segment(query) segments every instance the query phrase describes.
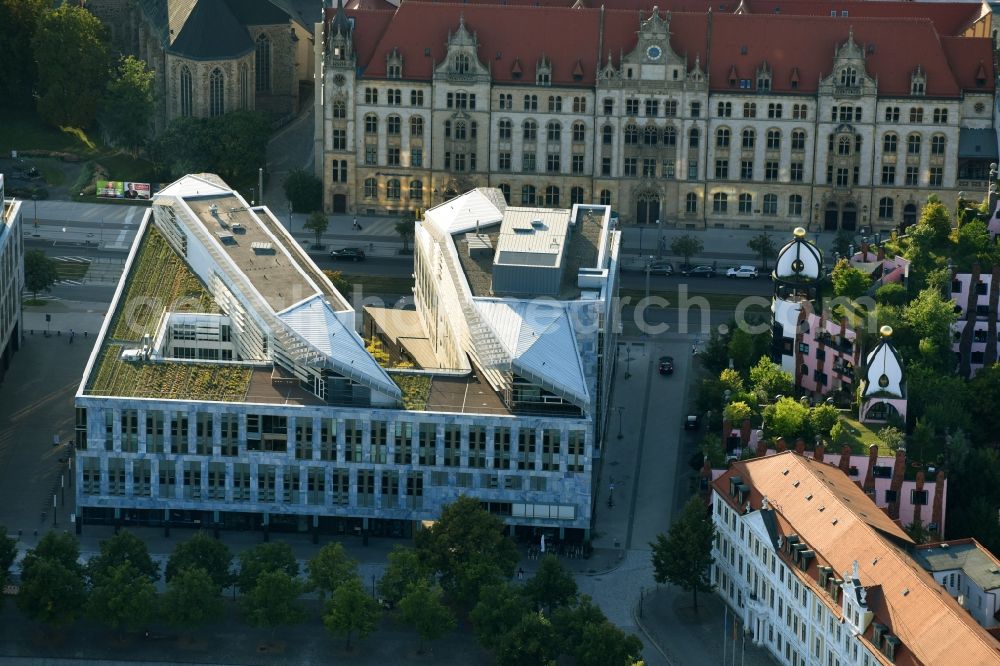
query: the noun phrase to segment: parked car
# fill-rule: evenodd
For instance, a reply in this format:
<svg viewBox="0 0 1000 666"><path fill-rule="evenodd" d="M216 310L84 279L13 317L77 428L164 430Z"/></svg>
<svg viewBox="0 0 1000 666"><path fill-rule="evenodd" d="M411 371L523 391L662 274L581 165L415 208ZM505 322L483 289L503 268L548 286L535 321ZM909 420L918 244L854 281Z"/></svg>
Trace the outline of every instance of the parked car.
<svg viewBox="0 0 1000 666"><path fill-rule="evenodd" d="M660 356L658 363L658 370L660 375L671 375L674 371L674 360L672 356Z"/></svg>
<svg viewBox="0 0 1000 666"><path fill-rule="evenodd" d="M330 252L330 257L334 259L341 260L362 261L366 259L365 253L362 249L354 247L349 247L347 248L335 249Z"/></svg>
<svg viewBox="0 0 1000 666"><path fill-rule="evenodd" d="M654 260L649 263L649 274L671 276L674 271L672 263L665 260Z"/></svg>
<svg viewBox="0 0 1000 666"><path fill-rule="evenodd" d="M742 265L738 267L733 267L728 269L726 275L729 278L743 278L756 279L758 276L758 269L754 266Z"/></svg>
<svg viewBox="0 0 1000 666"><path fill-rule="evenodd" d="M715 268L709 265L700 265L689 267L682 272L682 275L690 277L714 277L716 273Z"/></svg>
<svg viewBox="0 0 1000 666"><path fill-rule="evenodd" d="M688 415L685 420L684 427L685 430L698 430L700 426L699 416L695 415Z"/></svg>

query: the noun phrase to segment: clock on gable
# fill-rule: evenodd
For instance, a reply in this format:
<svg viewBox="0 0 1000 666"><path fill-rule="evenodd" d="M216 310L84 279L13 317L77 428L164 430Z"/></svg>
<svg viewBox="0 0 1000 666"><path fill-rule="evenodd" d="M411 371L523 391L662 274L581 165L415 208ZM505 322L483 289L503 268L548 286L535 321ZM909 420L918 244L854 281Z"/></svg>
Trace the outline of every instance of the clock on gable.
<svg viewBox="0 0 1000 666"><path fill-rule="evenodd" d="M647 48L646 53L647 57L651 60L655 61L659 59L662 55L662 48L656 45L652 45Z"/></svg>

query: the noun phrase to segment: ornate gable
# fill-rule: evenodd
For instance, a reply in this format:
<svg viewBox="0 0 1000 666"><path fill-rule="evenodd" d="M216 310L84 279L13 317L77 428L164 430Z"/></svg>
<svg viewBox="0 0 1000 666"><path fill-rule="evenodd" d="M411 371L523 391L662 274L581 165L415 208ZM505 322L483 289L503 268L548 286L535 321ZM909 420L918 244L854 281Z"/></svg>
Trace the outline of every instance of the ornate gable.
<svg viewBox="0 0 1000 666"><path fill-rule="evenodd" d="M658 81L675 81L682 84L687 78L687 61L673 50L670 44L670 30L671 12L661 16L657 7L653 7L652 12L648 18L640 19L637 43L635 49L622 57L621 73L624 80Z"/></svg>
<svg viewBox="0 0 1000 666"><path fill-rule="evenodd" d="M855 41L853 27L850 27L847 41L836 47L833 60L833 70L830 75L820 80L820 90L836 98L851 98L875 94L877 89L877 79L868 75L866 68L866 48Z"/></svg>
<svg viewBox="0 0 1000 666"><path fill-rule="evenodd" d="M476 33L468 30L465 23L463 13L460 17L458 29L453 33L449 32L447 40L447 54L444 61L435 67L435 78L443 78L459 83L481 81L489 81L490 77L489 70L483 65L478 56L479 43Z"/></svg>

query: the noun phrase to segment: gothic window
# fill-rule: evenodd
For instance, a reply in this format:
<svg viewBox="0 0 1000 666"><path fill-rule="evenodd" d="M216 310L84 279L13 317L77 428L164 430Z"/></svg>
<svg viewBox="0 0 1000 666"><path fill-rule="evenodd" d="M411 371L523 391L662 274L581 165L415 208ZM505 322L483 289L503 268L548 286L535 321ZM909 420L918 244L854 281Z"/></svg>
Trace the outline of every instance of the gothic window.
<svg viewBox="0 0 1000 666"><path fill-rule="evenodd" d="M728 210L728 195L725 193L718 192L713 194L713 213L726 213Z"/></svg>
<svg viewBox="0 0 1000 666"><path fill-rule="evenodd" d="M624 143L627 145L634 145L638 144L638 129L634 124L626 125L624 132Z"/></svg>
<svg viewBox="0 0 1000 666"><path fill-rule="evenodd" d="M457 140L465 140L467 137L467 124L463 121L456 121L454 125L454 138Z"/></svg>
<svg viewBox="0 0 1000 666"><path fill-rule="evenodd" d="M510 141L512 133L512 122L508 119L501 119L498 124L498 138L502 141Z"/></svg>
<svg viewBox="0 0 1000 666"><path fill-rule="evenodd" d="M210 74L209 87L210 89L209 102L210 117L222 116L225 112L224 91L224 76L222 72L219 68L214 68Z"/></svg>
<svg viewBox="0 0 1000 666"><path fill-rule="evenodd" d="M845 86L852 87L857 85L857 71L852 67L844 67L840 73L840 85Z"/></svg>
<svg viewBox="0 0 1000 666"><path fill-rule="evenodd" d="M387 183L386 195L388 199L395 200L400 199L401 190L400 181L397 179L390 179Z"/></svg>
<svg viewBox="0 0 1000 666"><path fill-rule="evenodd" d="M778 200L776 194L764 194L762 211L764 215L777 215Z"/></svg>
<svg viewBox="0 0 1000 666"><path fill-rule="evenodd" d="M698 147L700 142L700 131L696 128L692 128L689 132L689 147Z"/></svg>
<svg viewBox="0 0 1000 666"><path fill-rule="evenodd" d="M849 137L843 136L838 140L838 144L837 154L842 156L846 156L851 154L851 141Z"/></svg>
<svg viewBox="0 0 1000 666"><path fill-rule="evenodd" d="M796 151L801 151L805 149L805 143L806 135L804 130L793 130L791 137L791 150Z"/></svg>
<svg viewBox="0 0 1000 666"><path fill-rule="evenodd" d="M419 180L411 180L409 184L409 199L412 201L421 201L423 198L423 190L422 181L418 179Z"/></svg>
<svg viewBox="0 0 1000 666"><path fill-rule="evenodd" d="M423 106L424 94L422 90L412 90L410 94L410 106Z"/></svg>
<svg viewBox="0 0 1000 666"><path fill-rule="evenodd" d="M581 122L575 122L572 126L572 139L574 143L579 143L585 141L585 125Z"/></svg>
<svg viewBox="0 0 1000 666"><path fill-rule="evenodd" d="M561 96L548 96L548 110L550 113L562 111L562 100Z"/></svg>
<svg viewBox="0 0 1000 666"><path fill-rule="evenodd" d="M378 121L377 117L373 114L367 114L365 117L365 133L373 135L378 133Z"/></svg>
<svg viewBox="0 0 1000 666"><path fill-rule="evenodd" d="M512 94L500 94L498 97L499 109L502 110L512 110Z"/></svg>
<svg viewBox="0 0 1000 666"><path fill-rule="evenodd" d="M444 120L444 134L445 138L451 138L452 134L452 122L449 120Z"/></svg>
<svg viewBox="0 0 1000 666"><path fill-rule="evenodd" d="M793 104L792 115L793 119L801 119L803 120L808 118L808 106L805 104Z"/></svg>
<svg viewBox="0 0 1000 666"><path fill-rule="evenodd" d="M781 132L778 130L768 130L767 135L767 141L766 148L769 150L776 150L780 149L781 137Z"/></svg>
<svg viewBox="0 0 1000 666"><path fill-rule="evenodd" d="M883 137L883 153L896 153L897 151L898 138L896 134L888 133Z"/></svg>
<svg viewBox="0 0 1000 666"><path fill-rule="evenodd" d="M423 118L419 116L413 116L410 120L410 133L411 137L422 137L424 132L424 125Z"/></svg>
<svg viewBox="0 0 1000 666"><path fill-rule="evenodd" d="M894 216L894 202L892 198L888 197L884 197L879 200L879 219L886 220L891 220Z"/></svg>
<svg viewBox="0 0 1000 666"><path fill-rule="evenodd" d="M606 189L600 191L599 197L599 201L600 205L611 206L611 192Z"/></svg>
<svg viewBox="0 0 1000 666"><path fill-rule="evenodd" d="M547 124L546 133L547 131L547 141L552 142L559 142L561 139L561 126L557 121L552 121Z"/></svg>
<svg viewBox="0 0 1000 666"><path fill-rule="evenodd" d="M573 97L573 113L586 113L586 97Z"/></svg>
<svg viewBox="0 0 1000 666"><path fill-rule="evenodd" d="M346 103L342 100L337 100L333 102L332 109L332 117L335 119L342 119L346 118Z"/></svg>
<svg viewBox="0 0 1000 666"><path fill-rule="evenodd" d="M942 135L936 135L932 137L931 144L931 155L943 155L945 152L946 138Z"/></svg>
<svg viewBox="0 0 1000 666"><path fill-rule="evenodd" d="M245 63L241 63L239 66L239 81L240 109L250 109L249 88L249 66Z"/></svg>
<svg viewBox="0 0 1000 666"><path fill-rule="evenodd" d="M602 129L602 143L605 145L611 145L613 142L613 135L614 131L611 125L605 125Z"/></svg>
<svg viewBox="0 0 1000 666"><path fill-rule="evenodd" d="M526 120L523 124L523 141L537 141L537 124L532 120Z"/></svg>
<svg viewBox="0 0 1000 666"><path fill-rule="evenodd" d="M387 117L387 134L392 135L399 135L401 132L401 121L400 116L394 114Z"/></svg>
<svg viewBox="0 0 1000 666"><path fill-rule="evenodd" d="M755 146L755 141L756 137L754 129L743 129L742 136L742 148L745 150L753 150Z"/></svg>
<svg viewBox="0 0 1000 666"><path fill-rule="evenodd" d="M739 214L747 215L752 213L753 203L752 195L748 193L740 193L738 199L738 210Z"/></svg>
<svg viewBox="0 0 1000 666"><path fill-rule="evenodd" d="M671 126L666 126L663 131L663 142L664 146L672 147L676 145L676 129Z"/></svg>
<svg viewBox="0 0 1000 666"><path fill-rule="evenodd" d="M644 145L651 146L657 145L658 141L658 129L654 126L649 126L644 129L643 140Z"/></svg>
<svg viewBox="0 0 1000 666"><path fill-rule="evenodd" d="M262 34L256 39L255 56L256 86L256 91L267 91L271 89L271 44L270 40L266 34Z"/></svg>
<svg viewBox="0 0 1000 666"><path fill-rule="evenodd" d="M189 118L192 114L192 92L193 94L192 78L190 70L187 66L182 66L180 73L180 96L181 116Z"/></svg>
<svg viewBox="0 0 1000 666"><path fill-rule="evenodd" d="M716 134L716 147L721 148L728 148L730 144L730 130L727 128L720 128Z"/></svg>
<svg viewBox="0 0 1000 666"><path fill-rule="evenodd" d="M464 54L457 54L453 61L453 71L458 74L467 74L470 70L470 60L468 55Z"/></svg>
<svg viewBox="0 0 1000 666"><path fill-rule="evenodd" d="M756 103L749 102L745 102L743 106L743 118L756 118Z"/></svg>
<svg viewBox="0 0 1000 666"><path fill-rule="evenodd" d="M926 90L926 77L923 72L922 68L918 66L917 70L911 75L911 94L917 96L921 96L925 94Z"/></svg>
<svg viewBox="0 0 1000 666"><path fill-rule="evenodd" d="M921 139L920 135L916 134L912 134L907 137L907 150L908 154L914 155L920 153L921 143Z"/></svg>

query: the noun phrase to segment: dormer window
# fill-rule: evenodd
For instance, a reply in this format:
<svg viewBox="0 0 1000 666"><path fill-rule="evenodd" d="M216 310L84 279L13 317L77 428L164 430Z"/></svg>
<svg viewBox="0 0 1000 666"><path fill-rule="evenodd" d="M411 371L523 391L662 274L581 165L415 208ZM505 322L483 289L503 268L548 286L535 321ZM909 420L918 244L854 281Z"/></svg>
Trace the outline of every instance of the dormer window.
<svg viewBox="0 0 1000 666"><path fill-rule="evenodd" d="M840 86L853 87L857 85L857 71L852 67L844 67L840 73Z"/></svg>
<svg viewBox="0 0 1000 666"><path fill-rule="evenodd" d="M536 66L536 84L546 86L551 85L551 64L547 57L543 55Z"/></svg>
<svg viewBox="0 0 1000 666"><path fill-rule="evenodd" d="M464 54L457 54L453 61L453 69L456 74L467 74L470 70L470 60L468 55Z"/></svg>
<svg viewBox="0 0 1000 666"><path fill-rule="evenodd" d="M401 65L397 64L390 64L387 69L387 74L388 78L393 79L397 79L401 78Z"/></svg>
<svg viewBox="0 0 1000 666"><path fill-rule="evenodd" d="M387 56L387 77L391 79L400 79L402 76L402 68L403 60L398 48L393 48L391 52Z"/></svg>
<svg viewBox="0 0 1000 666"><path fill-rule="evenodd" d="M758 91L767 91L771 90L771 69L765 61L758 70L756 77L756 87Z"/></svg>
<svg viewBox="0 0 1000 666"><path fill-rule="evenodd" d="M918 96L922 96L926 94L926 76L919 65L917 69L911 76L911 95Z"/></svg>

